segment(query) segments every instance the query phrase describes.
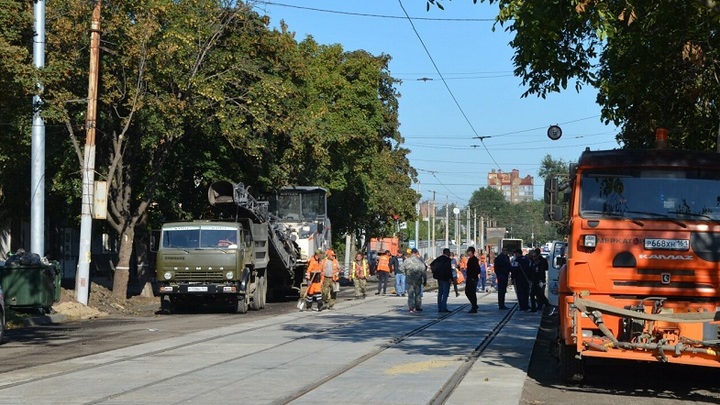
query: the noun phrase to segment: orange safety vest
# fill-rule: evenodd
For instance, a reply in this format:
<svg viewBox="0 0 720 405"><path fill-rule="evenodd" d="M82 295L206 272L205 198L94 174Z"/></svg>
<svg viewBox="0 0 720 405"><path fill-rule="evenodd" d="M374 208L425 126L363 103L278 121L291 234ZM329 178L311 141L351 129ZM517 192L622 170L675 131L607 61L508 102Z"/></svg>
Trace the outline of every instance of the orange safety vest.
<svg viewBox="0 0 720 405"><path fill-rule="evenodd" d="M465 282L465 278L462 272L462 271L459 270L455 273L457 273L456 279L456 283L459 284Z"/></svg>
<svg viewBox="0 0 720 405"><path fill-rule="evenodd" d="M306 273L306 279L308 279L308 284L307 295L312 295L317 294L322 292L322 284L324 280L323 269L320 262L313 255L308 262Z"/></svg>
<svg viewBox="0 0 720 405"><path fill-rule="evenodd" d="M462 271L462 269L466 269L467 267L468 258L466 257L462 257L459 263L459 267Z"/></svg>
<svg viewBox="0 0 720 405"><path fill-rule="evenodd" d="M358 265L357 261L352 262L352 271L350 274L350 279L352 280L356 278L359 279L366 279L368 275L368 264L366 260L362 260L362 264Z"/></svg>
<svg viewBox="0 0 720 405"><path fill-rule="evenodd" d="M389 274L390 270L389 264L390 258L390 256L386 254L379 256L378 261L377 267L377 271L388 272Z"/></svg>

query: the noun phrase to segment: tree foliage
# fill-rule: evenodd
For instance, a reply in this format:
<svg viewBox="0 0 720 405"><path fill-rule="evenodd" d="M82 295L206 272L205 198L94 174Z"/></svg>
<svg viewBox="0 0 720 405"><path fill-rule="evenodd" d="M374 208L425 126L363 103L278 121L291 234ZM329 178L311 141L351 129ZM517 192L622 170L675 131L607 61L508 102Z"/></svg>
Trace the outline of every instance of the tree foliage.
<svg viewBox="0 0 720 405"><path fill-rule="evenodd" d="M268 30L268 20L241 3L227 0L105 0L102 5L102 43L97 125L97 173L110 184L108 225L119 235L119 269L129 269L136 235L167 220L200 218L207 214L207 187L216 180L240 181L260 192L289 185L320 185L330 190L329 206L336 237L346 231L369 230L380 234L395 215L404 220L413 219L418 196L410 186L416 175L409 162L398 131L396 81L388 72L389 55L374 56L364 51L345 51L338 45L320 45L310 37L298 43L284 25L280 30ZM79 212L80 187L86 107L89 30L92 2L57 0L47 7L47 68L37 71L31 67L32 9L31 3L0 0L0 56L0 83L10 95L1 101L0 118L17 134L29 129L29 116L21 111L36 91L35 82L43 82L43 112L52 136L48 138L50 198L66 202L69 212ZM22 153L14 156L0 144L1 185L14 184L5 175L11 167L28 169ZM121 270L113 289L115 298L125 299L128 271Z"/></svg>
<svg viewBox="0 0 720 405"><path fill-rule="evenodd" d="M578 91L585 86L595 87L599 93L597 100L602 108L602 120L620 126L621 131L616 138L627 147L637 148L652 147L656 127L669 128L671 147L706 150L717 149L720 133L720 34L717 29L720 18L720 7L717 2L702 0L681 1L629 0L614 1L598 0L559 1L555 0L484 0L499 7L497 22L513 35L510 45L515 49L513 60L516 75L521 78L526 89L524 96L535 95L545 98L548 93L562 91L570 87ZM442 8L440 0L428 1Z"/></svg>

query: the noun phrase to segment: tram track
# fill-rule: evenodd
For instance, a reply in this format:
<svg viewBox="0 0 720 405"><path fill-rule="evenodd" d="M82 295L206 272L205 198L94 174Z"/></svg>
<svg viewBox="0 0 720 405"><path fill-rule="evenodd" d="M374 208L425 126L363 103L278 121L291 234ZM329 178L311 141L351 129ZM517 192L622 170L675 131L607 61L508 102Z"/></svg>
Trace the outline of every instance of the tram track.
<svg viewBox="0 0 720 405"><path fill-rule="evenodd" d="M352 370L359 372L369 360L377 358L374 363L386 361L385 351L391 357L412 348L419 341L438 338L449 325L458 325L458 316L468 308L467 304L458 305L451 313L420 316L407 316L400 301L378 297L364 301L349 301L335 311L320 314L308 312L295 316L282 315L275 319L269 318L259 319L255 325L238 325L243 330L217 330L218 334L183 335L171 337L161 348L149 346L143 353L132 350L114 353L104 360L102 353L65 361L57 366L50 362L47 369L36 366L24 371L13 381L8 374L0 387L0 396L36 390L39 386L82 380L88 375L112 375L116 370L125 369L131 364L147 364L166 363L168 359L188 359L189 353L206 353L215 346L222 355L214 361L183 362L181 367L164 367L161 372L151 374L148 380L136 380L129 384L108 384L113 378L103 378L102 389L88 388L73 403L91 404L121 402L145 395L149 392L162 392L170 386L181 386L186 382L200 379L219 370L245 370L229 380L231 385L242 384L248 378L271 378L280 370L296 369L303 364L310 365L321 348L317 343L323 341L339 343L363 330L366 324L384 325L398 321L396 334L389 328L382 328L383 333L365 341L357 355L342 356L342 361L325 356L331 366L330 373L312 381L303 377L258 401L263 403L284 404L293 402L318 389L322 392L324 384L342 384L342 380L334 381ZM449 380L443 383L431 403L443 403L445 391L451 392L512 316L511 310L488 334L486 329L482 330L482 340L475 346L470 339L464 344L467 349L470 343L474 349L469 353L457 352L447 365L459 359L462 363ZM200 384L190 397L199 399L206 395L216 395L213 391L225 385ZM365 304L370 304L374 312L365 314ZM280 337L275 340L263 340L263 335ZM309 352L298 351L296 347L310 347ZM290 356L277 358L278 353L294 353ZM222 350L227 344L240 350ZM377 306L382 302L389 303L390 307ZM252 374L255 363L259 374ZM441 324L449 320L448 326Z"/></svg>
<svg viewBox="0 0 720 405"><path fill-rule="evenodd" d="M399 345L403 342L444 321L448 318L467 309L468 303L456 308L451 312L411 330L393 339L389 342L371 351L320 379L303 387L292 394L271 403L274 405L286 405L302 397L327 384L371 359L375 358L384 352ZM514 304L505 315L466 358L462 364L442 386L428 404L437 405L444 404L450 395L468 373L472 367L508 323L518 308ZM491 295L485 292L482 297Z"/></svg>
<svg viewBox="0 0 720 405"><path fill-rule="evenodd" d="M0 386L0 396L3 390L52 379L91 370L110 366L126 362L133 362L179 350L190 350L194 346L221 340L287 324L297 323L297 318L290 321L284 320L248 328L241 331L235 331L180 344L173 345L160 349L107 361L75 368L68 370L44 375ZM309 336L305 335L297 338L291 339L280 344L270 346L252 353L232 357L205 367L196 368L180 374L176 374L170 377L154 381L114 395L110 395L87 403L92 404L99 403L160 384L169 380L197 372L209 367L238 360L265 352L309 338ZM315 330L319 333L324 333L366 321L371 318L385 315L396 310L394 308L374 314L365 316L358 316L351 320L332 326ZM81 343L86 343L92 339L81 339ZM117 332L110 336L120 336ZM12 371L23 370L20 367ZM310 312L305 316L313 316ZM348 306L353 307L360 303Z"/></svg>

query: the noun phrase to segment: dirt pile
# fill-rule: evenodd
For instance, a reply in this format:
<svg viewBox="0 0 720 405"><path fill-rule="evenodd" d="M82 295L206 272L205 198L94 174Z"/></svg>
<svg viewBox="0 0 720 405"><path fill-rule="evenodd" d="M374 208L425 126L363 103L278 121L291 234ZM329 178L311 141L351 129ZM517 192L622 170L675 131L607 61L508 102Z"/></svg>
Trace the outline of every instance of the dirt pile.
<svg viewBox="0 0 720 405"><path fill-rule="evenodd" d="M53 305L53 312L65 315L74 320L85 319L90 319L109 316L153 316L160 307L160 299L157 297L148 297L134 296L128 299L122 304L116 302L111 298L112 293L108 288L96 283L92 283L90 289L88 306L86 306L78 302L75 298L75 290L62 288L60 301Z"/></svg>

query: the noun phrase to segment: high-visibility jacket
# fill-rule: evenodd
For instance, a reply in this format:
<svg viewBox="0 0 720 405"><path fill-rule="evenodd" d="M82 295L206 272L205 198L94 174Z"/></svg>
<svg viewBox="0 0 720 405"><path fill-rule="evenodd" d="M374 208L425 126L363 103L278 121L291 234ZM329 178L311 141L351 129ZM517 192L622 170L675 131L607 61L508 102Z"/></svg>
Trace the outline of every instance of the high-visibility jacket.
<svg viewBox="0 0 720 405"><path fill-rule="evenodd" d="M467 264L468 258L466 257L462 257L459 262L459 269L462 270L467 268Z"/></svg>
<svg viewBox="0 0 720 405"><path fill-rule="evenodd" d="M332 261L332 280L334 281L338 281L340 272L339 264L337 260L333 258L326 258L321 261L320 266L324 275L328 260Z"/></svg>
<svg viewBox="0 0 720 405"><path fill-rule="evenodd" d="M322 292L322 284L324 280L323 269L320 261L313 256L309 259L305 277L308 281L307 295L311 295L318 294Z"/></svg>
<svg viewBox="0 0 720 405"><path fill-rule="evenodd" d="M377 271L386 272L390 272L389 262L390 260L390 255L386 254L385 254L378 257L377 270Z"/></svg>
<svg viewBox="0 0 720 405"><path fill-rule="evenodd" d="M363 259L360 265L356 260L352 264L352 270L350 273L350 280L359 279L366 279L369 274L367 261Z"/></svg>
<svg viewBox="0 0 720 405"><path fill-rule="evenodd" d="M459 284L464 283L465 281L465 277L462 272L463 271L458 270L456 273L456 283Z"/></svg>

